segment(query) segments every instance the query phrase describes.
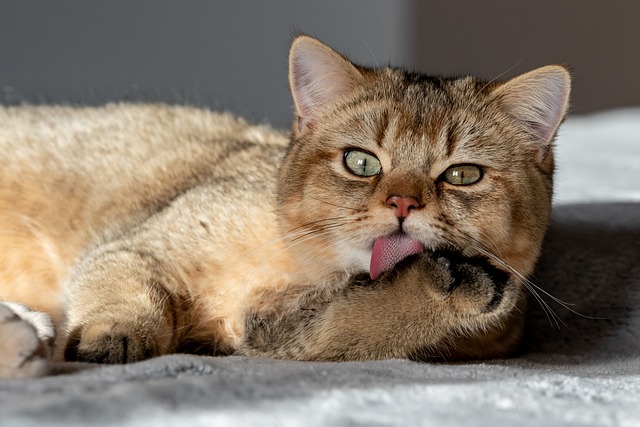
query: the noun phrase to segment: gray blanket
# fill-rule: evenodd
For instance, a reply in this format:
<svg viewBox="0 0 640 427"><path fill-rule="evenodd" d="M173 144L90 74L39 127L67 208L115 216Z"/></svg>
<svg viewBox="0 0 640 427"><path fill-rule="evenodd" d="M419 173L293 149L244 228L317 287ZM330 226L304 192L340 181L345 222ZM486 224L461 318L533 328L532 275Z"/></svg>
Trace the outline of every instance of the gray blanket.
<svg viewBox="0 0 640 427"><path fill-rule="evenodd" d="M0 381L0 426L80 425L157 426L174 425L201 426L222 425L312 426L319 425L351 426L422 425L451 426L501 425L588 426L640 426L640 202L575 204L557 206L533 282L568 305L565 309L542 291L538 291L560 318L556 323L532 297L524 352L513 359L457 364L429 364L399 360L359 363L307 363L235 357L218 358L176 354L126 366L99 366L64 364L57 366L58 375L37 379ZM582 178L576 168L573 179L602 179L606 174L588 168ZM640 186L623 182L631 190ZM639 177L638 173L628 176L629 181Z"/></svg>

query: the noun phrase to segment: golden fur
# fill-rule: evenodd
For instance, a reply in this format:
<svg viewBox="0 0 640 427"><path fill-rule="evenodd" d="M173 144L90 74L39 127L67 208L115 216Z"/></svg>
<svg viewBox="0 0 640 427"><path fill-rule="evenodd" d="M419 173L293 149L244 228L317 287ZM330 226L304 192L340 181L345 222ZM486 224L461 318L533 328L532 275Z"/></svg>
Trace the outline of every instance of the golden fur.
<svg viewBox="0 0 640 427"><path fill-rule="evenodd" d="M356 66L315 39L302 36L293 41L289 74L297 113L291 137L264 126L254 126L232 116L186 107L120 104L96 108L29 106L0 108L0 300L21 302L52 315L61 327L60 349L68 359L122 363L180 350L218 354L239 353L303 359L338 360L398 357L435 358L503 357L515 349L522 333L525 302L524 279L534 268L549 217L553 168L552 139L567 110L570 75L560 66L547 66L505 82L483 82L470 77L455 79L432 78L391 68L371 69ZM402 221L401 230L424 242L425 253L408 258L373 282L366 274L375 238L399 231L398 219L386 201L391 196L412 197L419 205ZM356 176L344 167L344 151L355 149L376 155L383 172L373 177ZM483 179L472 185L454 186L440 179L449 166L463 164L480 165Z"/></svg>

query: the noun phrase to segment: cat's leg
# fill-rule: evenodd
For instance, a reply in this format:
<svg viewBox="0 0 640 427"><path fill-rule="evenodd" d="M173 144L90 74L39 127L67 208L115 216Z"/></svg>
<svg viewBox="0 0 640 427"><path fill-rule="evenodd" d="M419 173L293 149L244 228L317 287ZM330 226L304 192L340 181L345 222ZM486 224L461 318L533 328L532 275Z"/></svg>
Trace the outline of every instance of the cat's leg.
<svg viewBox="0 0 640 427"><path fill-rule="evenodd" d="M79 264L66 288L67 302L67 317L65 359L99 363L127 363L149 358L174 351L176 346L175 328L178 322L173 305L174 299L168 288L171 281L170 275L156 258L151 251L135 248L125 242L102 246L100 251L89 256Z"/></svg>
<svg viewBox="0 0 640 427"><path fill-rule="evenodd" d="M10 302L0 302L0 378L16 378L31 377L43 375L49 370L55 336L55 329L52 319L47 314L33 311L24 305Z"/></svg>
<svg viewBox="0 0 640 427"><path fill-rule="evenodd" d="M424 359L453 359L504 356L518 344L523 323L510 318L518 301L519 290L510 276L480 258L465 258L456 254L440 254L426 253L406 260L394 270L373 281L364 275L353 278L342 287L328 295L309 295L299 308L284 315L261 315L257 313L248 317L245 342L239 351L244 354L307 360L360 360L405 357ZM467 348L470 338L485 348ZM519 330L511 331L512 326Z"/></svg>

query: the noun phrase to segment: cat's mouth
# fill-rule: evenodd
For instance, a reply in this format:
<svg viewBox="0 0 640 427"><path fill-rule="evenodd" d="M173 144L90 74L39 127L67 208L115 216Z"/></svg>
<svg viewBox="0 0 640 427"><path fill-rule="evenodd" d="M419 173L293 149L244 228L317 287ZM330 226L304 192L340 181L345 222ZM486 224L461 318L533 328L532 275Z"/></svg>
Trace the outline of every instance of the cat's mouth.
<svg viewBox="0 0 640 427"><path fill-rule="evenodd" d="M400 262L409 256L424 252L425 248L423 242L405 233L396 233L380 237L375 240L373 248L370 265L370 276L372 280L375 280L383 273L394 268Z"/></svg>

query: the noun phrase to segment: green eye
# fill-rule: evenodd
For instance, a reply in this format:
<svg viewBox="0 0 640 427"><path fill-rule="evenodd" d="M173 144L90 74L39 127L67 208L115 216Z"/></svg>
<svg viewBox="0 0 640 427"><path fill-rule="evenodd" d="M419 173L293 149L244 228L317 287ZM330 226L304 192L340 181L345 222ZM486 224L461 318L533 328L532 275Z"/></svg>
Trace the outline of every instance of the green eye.
<svg viewBox="0 0 640 427"><path fill-rule="evenodd" d="M356 175L361 176L368 177L376 175L380 173L382 169L380 162L376 157L370 154L360 151L353 150L345 153L344 161L347 169Z"/></svg>
<svg viewBox="0 0 640 427"><path fill-rule="evenodd" d="M445 181L453 185L470 185L479 181L482 177L483 173L480 167L472 165L456 165L448 168L442 176Z"/></svg>

